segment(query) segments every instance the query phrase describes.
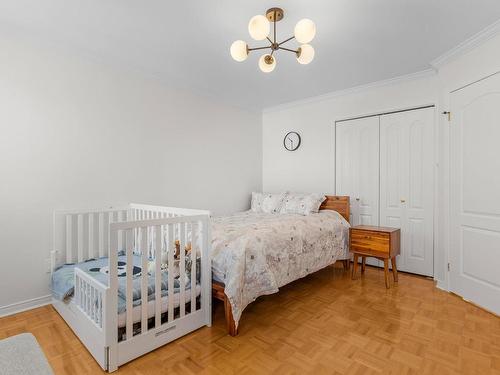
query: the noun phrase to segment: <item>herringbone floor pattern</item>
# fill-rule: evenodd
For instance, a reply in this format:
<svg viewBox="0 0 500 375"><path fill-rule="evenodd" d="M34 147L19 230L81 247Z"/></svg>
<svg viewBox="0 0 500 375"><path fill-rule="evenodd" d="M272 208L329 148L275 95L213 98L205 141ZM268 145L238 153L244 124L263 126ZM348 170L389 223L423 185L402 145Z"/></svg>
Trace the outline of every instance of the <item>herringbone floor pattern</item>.
<svg viewBox="0 0 500 375"><path fill-rule="evenodd" d="M285 287L277 294L261 298L246 309L241 323L239 336L233 338L225 334L222 305L216 304L213 327L199 330L121 367L117 374L323 374L368 374L372 373L415 374L500 374L500 319L452 295L436 289L431 280L401 273L398 286L386 290L382 270L368 267L364 277L352 282L348 274L338 267L330 267ZM70 329L49 305L48 306L0 319L0 339L23 332L32 332L38 339L56 374L100 374L101 370Z"/></svg>

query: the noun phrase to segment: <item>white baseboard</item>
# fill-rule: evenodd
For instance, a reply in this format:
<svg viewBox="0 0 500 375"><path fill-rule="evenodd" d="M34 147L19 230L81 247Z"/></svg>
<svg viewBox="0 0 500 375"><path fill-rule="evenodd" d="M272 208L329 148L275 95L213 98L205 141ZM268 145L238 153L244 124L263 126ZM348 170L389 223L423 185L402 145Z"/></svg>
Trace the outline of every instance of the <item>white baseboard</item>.
<svg viewBox="0 0 500 375"><path fill-rule="evenodd" d="M448 286L447 286L445 281L443 280L435 280L436 282L436 286L437 288L447 292L449 292Z"/></svg>
<svg viewBox="0 0 500 375"><path fill-rule="evenodd" d="M46 305L51 303L52 295L47 295L31 299L0 307L0 318L17 313L32 309Z"/></svg>

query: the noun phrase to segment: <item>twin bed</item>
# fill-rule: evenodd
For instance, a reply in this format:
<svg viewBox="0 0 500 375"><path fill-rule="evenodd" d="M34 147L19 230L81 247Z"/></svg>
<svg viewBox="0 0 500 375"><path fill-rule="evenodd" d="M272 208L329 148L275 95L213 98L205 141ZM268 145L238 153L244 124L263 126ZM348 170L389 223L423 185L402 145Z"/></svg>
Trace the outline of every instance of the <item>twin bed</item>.
<svg viewBox="0 0 500 375"><path fill-rule="evenodd" d="M344 262L344 267L348 270L350 258L348 247L349 219L349 197L327 196L316 214L302 215L293 213L277 214L246 212L226 217L212 219L212 251L213 293L214 297L224 302L226 322L228 333L233 336L237 335L238 324L245 307L260 296L276 293L280 287L317 271L340 260Z"/></svg>
<svg viewBox="0 0 500 375"><path fill-rule="evenodd" d="M211 326L211 296L225 301L227 327L230 334L235 336L242 312L246 306L260 296L277 292L280 287L341 260L348 266L349 197L328 196L317 213L306 215L287 213L246 212L230 216L210 219L208 211L137 205L103 210L57 211L54 215L54 249L52 253L52 276L53 304L104 370L113 371L123 364L205 325Z"/></svg>

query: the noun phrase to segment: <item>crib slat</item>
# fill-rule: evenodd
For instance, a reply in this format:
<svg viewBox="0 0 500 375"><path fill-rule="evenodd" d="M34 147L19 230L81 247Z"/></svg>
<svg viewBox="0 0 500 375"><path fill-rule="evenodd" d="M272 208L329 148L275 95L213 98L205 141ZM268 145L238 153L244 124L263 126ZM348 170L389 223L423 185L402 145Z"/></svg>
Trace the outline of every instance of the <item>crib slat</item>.
<svg viewBox="0 0 500 375"><path fill-rule="evenodd" d="M146 226L142 228L139 228L140 246L140 250L142 262L141 281L141 311L142 315L141 324L141 333L146 335L148 328L148 276L148 251L147 247L149 242L149 233Z"/></svg>
<svg viewBox="0 0 500 375"><path fill-rule="evenodd" d="M133 270L133 247L132 234L130 230L125 231L126 237L126 339L128 340L132 338L133 334L132 330L133 328L133 292L132 288ZM119 234L119 238L121 237Z"/></svg>
<svg viewBox="0 0 500 375"><path fill-rule="evenodd" d="M83 257L83 215L79 214L77 216L77 246L78 262L82 262L84 260Z"/></svg>
<svg viewBox="0 0 500 375"><path fill-rule="evenodd" d="M84 290L85 300L84 309L87 315L89 315L89 297L90 287L88 283L85 283L84 286Z"/></svg>
<svg viewBox="0 0 500 375"><path fill-rule="evenodd" d="M93 302L94 300L95 295L95 291L94 287L91 286L90 289L90 316L92 321L95 321L95 312L94 310L95 306Z"/></svg>
<svg viewBox="0 0 500 375"><path fill-rule="evenodd" d="M97 310L98 318L97 322L99 327L102 328L102 298L101 293L98 293L97 306Z"/></svg>
<svg viewBox="0 0 500 375"><path fill-rule="evenodd" d="M80 289L79 291L80 285L80 279L76 277L75 280L75 299L77 306L80 306Z"/></svg>
<svg viewBox="0 0 500 375"><path fill-rule="evenodd" d="M196 280L197 282L196 275L197 270L196 267L196 260L197 254L196 256L197 248L196 250L197 240L197 224L192 222L191 227L191 272L191 312L192 313L196 311Z"/></svg>
<svg viewBox="0 0 500 375"><path fill-rule="evenodd" d="M179 295L180 299L180 316L181 318L185 316L185 282L186 278L185 265L185 250L186 242L185 235L186 237L185 222L180 224L180 258L179 267L180 273L179 271L180 293Z"/></svg>
<svg viewBox="0 0 500 375"><path fill-rule="evenodd" d="M168 262L168 321L169 323L173 321L174 315L174 281L173 277L174 271L174 262L175 244L174 231L173 224L168 224L167 250Z"/></svg>
<svg viewBox="0 0 500 375"><path fill-rule="evenodd" d="M72 216L70 215L66 215L66 263L71 263L72 261Z"/></svg>
<svg viewBox="0 0 500 375"><path fill-rule="evenodd" d="M155 229L155 327L159 327L161 324L161 276L162 278L161 269L161 226L156 226Z"/></svg>
<svg viewBox="0 0 500 375"><path fill-rule="evenodd" d="M118 250L120 251L124 249L123 240L124 240L125 232L123 231L119 231L118 234L119 234L118 239ZM117 222L122 222L123 220L123 215L122 217L123 212L122 211L118 211L116 214L117 218Z"/></svg>
<svg viewBox="0 0 500 375"><path fill-rule="evenodd" d="M99 228L98 232L99 240L99 257L103 257L105 253L104 236L104 213L100 212L99 211L98 218L98 224Z"/></svg>
<svg viewBox="0 0 500 375"><path fill-rule="evenodd" d="M89 212L88 217L88 254L89 258L95 258L94 245L94 214Z"/></svg>
<svg viewBox="0 0 500 375"><path fill-rule="evenodd" d="M114 214L112 211L108 213L108 224L110 224L114 221ZM111 245L109 244L108 243L107 254L104 255L107 255L109 258L111 251L111 249L110 250ZM117 231L117 245L119 245L119 239L121 232L122 231ZM118 246L114 249L112 251L115 252L116 252L122 249ZM110 235L109 232L108 235ZM109 225L108 226L109 229Z"/></svg>

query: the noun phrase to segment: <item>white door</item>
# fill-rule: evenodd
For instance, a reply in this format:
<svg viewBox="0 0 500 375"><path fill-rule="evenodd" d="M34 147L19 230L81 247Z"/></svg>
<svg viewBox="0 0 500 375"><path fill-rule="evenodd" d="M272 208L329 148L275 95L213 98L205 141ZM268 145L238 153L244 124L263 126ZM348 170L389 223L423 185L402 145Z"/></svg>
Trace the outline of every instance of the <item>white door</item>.
<svg viewBox="0 0 500 375"><path fill-rule="evenodd" d="M397 259L398 270L429 276L433 275L433 155L434 144L433 140L434 108L426 108L380 116L380 225L401 228L401 254Z"/></svg>
<svg viewBox="0 0 500 375"><path fill-rule="evenodd" d="M451 120L450 128L451 156L450 160L451 214L450 284L451 290L469 300L495 313L500 314L500 137L500 73L451 93Z"/></svg>
<svg viewBox="0 0 500 375"><path fill-rule="evenodd" d="M341 122L336 125L336 195L349 195L351 199L351 225L378 225L379 185L379 118L376 116Z"/></svg>

